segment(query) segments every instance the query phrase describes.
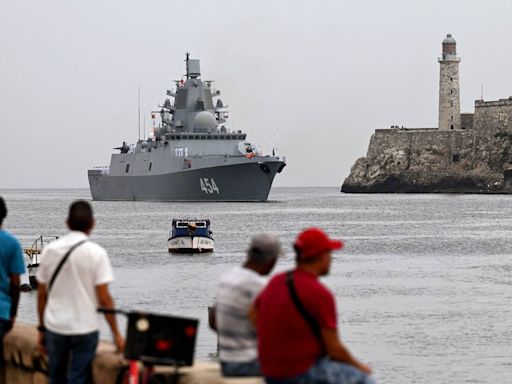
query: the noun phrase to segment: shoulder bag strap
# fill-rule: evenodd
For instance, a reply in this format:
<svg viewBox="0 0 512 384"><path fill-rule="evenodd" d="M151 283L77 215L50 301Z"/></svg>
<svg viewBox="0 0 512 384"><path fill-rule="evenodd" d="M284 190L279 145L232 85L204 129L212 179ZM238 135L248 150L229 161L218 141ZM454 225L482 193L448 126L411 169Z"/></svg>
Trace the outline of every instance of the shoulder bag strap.
<svg viewBox="0 0 512 384"><path fill-rule="evenodd" d="M79 246L87 241L87 239L86 239L77 243L70 248L61 260L54 272L49 282L48 287L48 294L51 289L53 285L55 280L59 274L63 266L73 251L75 249Z"/></svg>
<svg viewBox="0 0 512 384"><path fill-rule="evenodd" d="M313 334L318 338L321 343L323 343L322 339L319 325L316 319L309 313L300 300L297 293L294 282L293 275L293 271L289 271L286 275L286 279L289 292L293 302L295 306L303 318L308 324Z"/></svg>

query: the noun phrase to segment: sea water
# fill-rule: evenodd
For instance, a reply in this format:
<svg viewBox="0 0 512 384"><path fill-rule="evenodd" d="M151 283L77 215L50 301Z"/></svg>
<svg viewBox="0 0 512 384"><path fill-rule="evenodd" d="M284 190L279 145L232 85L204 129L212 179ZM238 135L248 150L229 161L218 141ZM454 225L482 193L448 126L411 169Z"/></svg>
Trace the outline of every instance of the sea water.
<svg viewBox="0 0 512 384"><path fill-rule="evenodd" d="M335 238L343 239L346 247L334 256L330 275L321 279L336 295L340 336L355 356L373 366L376 378L382 383L480 383L509 382L512 374L511 346L512 342L512 196L466 195L360 195L340 194L336 188L274 188L267 203L172 203L142 202L92 202L98 222L91 238L107 249L113 265L116 279L111 288L117 307L199 318L200 328L196 349L197 358L208 359L216 352L216 335L207 327L207 306L213 303L218 279L227 269L242 263L251 236L259 232L271 232L280 236L287 255L279 261L274 272L286 270L293 267L292 241L298 232L307 226L319 226ZM65 220L69 203L78 198L90 199L89 190L0 190L8 205L9 215L4 224L27 247L40 235L62 235L66 233ZM215 241L214 254L190 255L169 255L166 246L172 218L207 218L211 220ZM22 293L18 321L36 323L36 293ZM108 329L103 321L102 338L111 338ZM120 317L122 328L127 323Z"/></svg>

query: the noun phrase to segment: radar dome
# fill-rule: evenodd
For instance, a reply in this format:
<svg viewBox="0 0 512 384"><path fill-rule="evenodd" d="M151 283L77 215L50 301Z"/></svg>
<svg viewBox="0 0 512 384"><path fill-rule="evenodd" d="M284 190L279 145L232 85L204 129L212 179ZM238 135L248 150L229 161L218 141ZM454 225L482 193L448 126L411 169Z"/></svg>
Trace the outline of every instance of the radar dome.
<svg viewBox="0 0 512 384"><path fill-rule="evenodd" d="M194 122L193 122L195 131L196 130L206 130L210 131L215 129L217 125L217 122L213 114L207 111L200 111L194 118Z"/></svg>

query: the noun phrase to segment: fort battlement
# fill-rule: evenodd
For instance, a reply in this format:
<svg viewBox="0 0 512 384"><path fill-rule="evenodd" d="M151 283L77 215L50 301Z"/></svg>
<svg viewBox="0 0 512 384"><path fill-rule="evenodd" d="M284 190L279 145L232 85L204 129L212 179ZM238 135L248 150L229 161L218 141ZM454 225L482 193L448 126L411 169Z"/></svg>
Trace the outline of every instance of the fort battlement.
<svg viewBox="0 0 512 384"><path fill-rule="evenodd" d="M476 100L475 103L475 108L490 107L511 106L512 106L512 96L506 99L501 99L494 101L490 101Z"/></svg>
<svg viewBox="0 0 512 384"><path fill-rule="evenodd" d="M433 132L431 131L439 132L438 128L381 128L379 129L375 129L376 134L377 133L405 133L414 132L418 133L427 132Z"/></svg>

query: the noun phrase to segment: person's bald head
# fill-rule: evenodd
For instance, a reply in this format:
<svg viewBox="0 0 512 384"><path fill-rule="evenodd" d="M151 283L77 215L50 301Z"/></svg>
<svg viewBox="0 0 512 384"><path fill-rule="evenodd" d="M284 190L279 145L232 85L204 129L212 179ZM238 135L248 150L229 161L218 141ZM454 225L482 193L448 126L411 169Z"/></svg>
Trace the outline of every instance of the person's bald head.
<svg viewBox="0 0 512 384"><path fill-rule="evenodd" d="M282 252L281 245L277 237L270 234L265 233L261 233L252 238L248 251L247 250L248 260L257 263L265 263L273 260L277 258Z"/></svg>

